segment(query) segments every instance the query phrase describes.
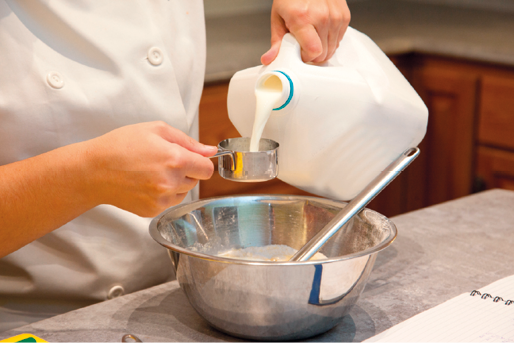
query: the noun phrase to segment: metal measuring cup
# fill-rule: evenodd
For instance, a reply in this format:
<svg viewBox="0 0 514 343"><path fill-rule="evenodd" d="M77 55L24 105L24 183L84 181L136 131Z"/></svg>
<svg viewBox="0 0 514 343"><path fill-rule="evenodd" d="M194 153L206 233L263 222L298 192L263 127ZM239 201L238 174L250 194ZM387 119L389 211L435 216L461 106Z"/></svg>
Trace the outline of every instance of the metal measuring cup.
<svg viewBox="0 0 514 343"><path fill-rule="evenodd" d="M218 145L218 152L210 158L218 157L218 171L221 176L228 180L240 182L258 182L267 181L276 178L278 174L278 152L279 144L273 140L267 139L261 139L259 143L259 152L250 152L250 138L246 137L232 138L223 140Z"/></svg>

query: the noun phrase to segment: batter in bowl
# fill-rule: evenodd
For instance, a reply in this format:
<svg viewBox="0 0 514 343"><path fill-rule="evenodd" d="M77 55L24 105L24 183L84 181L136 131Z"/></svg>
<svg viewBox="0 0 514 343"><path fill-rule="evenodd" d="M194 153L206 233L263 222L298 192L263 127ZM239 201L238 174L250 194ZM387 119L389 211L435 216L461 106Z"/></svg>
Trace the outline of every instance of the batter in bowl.
<svg viewBox="0 0 514 343"><path fill-rule="evenodd" d="M297 252L297 250L286 245L273 244L260 247L250 247L239 249L232 249L218 254L219 257L258 261L289 261L292 256ZM318 252L309 260L322 260L328 258L323 254Z"/></svg>

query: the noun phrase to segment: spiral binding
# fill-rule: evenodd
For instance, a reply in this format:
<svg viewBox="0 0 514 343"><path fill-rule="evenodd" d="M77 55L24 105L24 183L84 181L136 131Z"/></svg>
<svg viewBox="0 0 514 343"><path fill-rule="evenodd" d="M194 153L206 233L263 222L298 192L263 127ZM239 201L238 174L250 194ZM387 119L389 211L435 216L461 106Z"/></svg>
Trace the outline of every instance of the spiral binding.
<svg viewBox="0 0 514 343"><path fill-rule="evenodd" d="M491 294L487 293L482 294L482 293L476 290L473 290L470 294L470 296L476 296L476 295L480 296L481 299L485 299L492 298L495 303L501 302L508 306L514 303L514 300L505 300L501 297L497 296L493 297Z"/></svg>

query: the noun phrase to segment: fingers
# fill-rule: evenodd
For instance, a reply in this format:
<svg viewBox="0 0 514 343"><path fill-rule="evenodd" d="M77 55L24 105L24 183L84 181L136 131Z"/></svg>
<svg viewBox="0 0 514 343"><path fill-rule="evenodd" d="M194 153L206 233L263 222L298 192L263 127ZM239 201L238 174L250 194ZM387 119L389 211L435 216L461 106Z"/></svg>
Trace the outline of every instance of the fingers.
<svg viewBox="0 0 514 343"><path fill-rule="evenodd" d="M301 57L304 62L313 62L317 58L322 56L323 50L323 42L319 36L317 31L313 25L308 25L300 28L292 32L297 40L301 47Z"/></svg>
<svg viewBox="0 0 514 343"><path fill-rule="evenodd" d="M143 188L142 193L141 202L136 202L133 212L140 215L147 216L154 216L166 209L182 202L190 190L191 190L198 184L199 180L204 180L210 178L214 169L213 164L209 159L188 150L174 143L167 143L170 152L168 160L164 167L164 170L158 170L150 173L149 177L144 184L147 184L147 188Z"/></svg>
<svg viewBox="0 0 514 343"><path fill-rule="evenodd" d="M350 11L345 0L327 0L327 8L328 12L326 14L328 18L326 20L328 28L326 32L327 38L327 53L323 61L329 60L333 56L349 25L351 17Z"/></svg>
<svg viewBox="0 0 514 343"><path fill-rule="evenodd" d="M338 16L338 19L340 23L339 29L338 32L337 45L336 49L339 45L339 44L343 38L351 21L351 13L346 1L342 1L340 4L340 16Z"/></svg>
<svg viewBox="0 0 514 343"><path fill-rule="evenodd" d="M274 32L280 33L280 38L287 32L291 32L295 37L299 43L302 49L302 60L305 62L321 63L331 58L334 54L350 22L350 12L345 0L275 0L273 3L272 14L272 46L270 50L262 56L261 60L264 64L268 64L272 62L278 53L278 49L274 41Z"/></svg>
<svg viewBox="0 0 514 343"><path fill-rule="evenodd" d="M88 164L91 168L89 184L97 190L94 194L96 203L110 204L134 213L145 216L157 214L166 208L177 204L183 200L188 191L194 188L200 180L206 180L212 176L214 169L213 162L206 156L211 156L217 151L216 147L205 146L190 138L180 131L162 122L148 122L121 127L90 141L89 149L91 157Z"/></svg>
<svg viewBox="0 0 514 343"><path fill-rule="evenodd" d="M320 60L316 60L313 62L322 62L331 58L334 54L339 45L339 43L342 39L347 26L344 23L344 14L339 10L335 4L330 3L329 27L331 28L326 31L327 39L326 54L323 55L324 59Z"/></svg>
<svg viewBox="0 0 514 343"><path fill-rule="evenodd" d="M309 1L289 1L284 0L273 3L277 5L277 12L281 17L287 30L293 34L301 47L302 60L305 62L311 62L323 53L323 35L320 36L318 30L325 31L322 24L319 21L323 19L319 12L323 6Z"/></svg>
<svg viewBox="0 0 514 343"><path fill-rule="evenodd" d="M172 186L168 188L168 192L165 193L169 194L173 194L175 195L182 194L186 194L191 190L198 184L199 180L197 179L190 178L186 176L180 176L182 177L176 179Z"/></svg>
<svg viewBox="0 0 514 343"><path fill-rule="evenodd" d="M170 163L169 168L181 170L182 177L199 180L208 180L212 175L214 170L214 166L211 160L198 154L188 150L172 142L172 153L175 155Z"/></svg>
<svg viewBox="0 0 514 343"><path fill-rule="evenodd" d="M170 193L161 194L158 198L150 197L137 204L129 203L119 207L143 217L154 217L161 213L165 210L173 206L180 204L186 197L188 193L187 192L181 193Z"/></svg>
<svg viewBox="0 0 514 343"><path fill-rule="evenodd" d="M278 54L280 47L281 42L283 37L288 31L287 27L285 25L284 21L278 13L272 8L271 21L271 47L266 53L262 55L261 60L262 65L268 65L275 59Z"/></svg>
<svg viewBox="0 0 514 343"><path fill-rule="evenodd" d="M212 176L214 169L212 161L207 158L202 156L174 143L169 143L170 157L169 161L166 167L165 177L160 180L161 187L157 187L157 193L152 198L158 199L157 204L152 206L161 210L168 207L173 206L179 203L184 199L188 192L194 188L198 184L199 180L204 180L208 179Z"/></svg>
<svg viewBox="0 0 514 343"><path fill-rule="evenodd" d="M157 131L157 135L163 139L162 142L163 146L159 148L164 154L164 168L167 168L170 178L175 178L171 184L183 184L187 188L176 188L177 193L189 191L194 185L189 187L190 179L197 180L204 180L209 179L212 175L214 168L212 161L206 157L214 155L217 151L217 147L204 145L193 139L182 132L162 122L150 123L155 126L154 130Z"/></svg>
<svg viewBox="0 0 514 343"><path fill-rule="evenodd" d="M261 57L261 63L264 65L268 65L277 57L279 50L280 46L280 42L273 44L269 50L264 54Z"/></svg>
<svg viewBox="0 0 514 343"><path fill-rule="evenodd" d="M167 124L163 122L154 122L155 128L156 132L163 138L169 142L174 143L190 151L201 155L207 157L214 155L218 151L217 147L213 146L205 145L197 141L191 137L179 130L174 128Z"/></svg>

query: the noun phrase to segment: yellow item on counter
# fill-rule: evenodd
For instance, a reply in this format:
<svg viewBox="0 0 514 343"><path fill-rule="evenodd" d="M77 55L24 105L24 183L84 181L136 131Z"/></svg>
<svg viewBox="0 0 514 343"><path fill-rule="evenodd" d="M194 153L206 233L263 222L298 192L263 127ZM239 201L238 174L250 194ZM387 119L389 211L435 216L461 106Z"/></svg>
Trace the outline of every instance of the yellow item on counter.
<svg viewBox="0 0 514 343"><path fill-rule="evenodd" d="M48 342L38 337L31 334L24 333L24 334L17 335L3 340L0 340L0 342Z"/></svg>

